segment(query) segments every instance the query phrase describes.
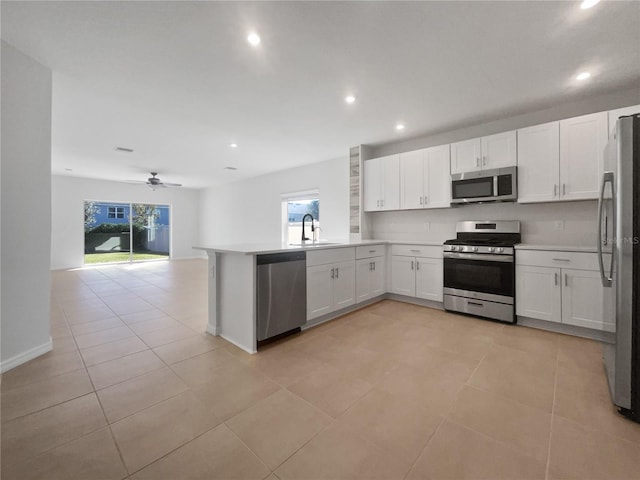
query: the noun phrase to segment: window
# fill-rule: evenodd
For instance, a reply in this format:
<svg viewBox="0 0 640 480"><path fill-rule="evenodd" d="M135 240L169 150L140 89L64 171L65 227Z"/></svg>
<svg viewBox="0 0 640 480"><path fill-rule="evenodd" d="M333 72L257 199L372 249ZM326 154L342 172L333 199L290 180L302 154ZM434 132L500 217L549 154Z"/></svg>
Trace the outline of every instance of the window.
<svg viewBox="0 0 640 480"><path fill-rule="evenodd" d="M305 215L310 214L313 218L313 223L315 227L319 227L319 191L309 191L282 195L283 221L283 242L290 244L300 243L302 239L302 220ZM312 221L307 217L305 225L305 236L313 241L313 235L311 229Z"/></svg>
<svg viewBox="0 0 640 480"><path fill-rule="evenodd" d="M123 219L124 217L124 207L115 206L113 207L108 207L108 218L115 219Z"/></svg>

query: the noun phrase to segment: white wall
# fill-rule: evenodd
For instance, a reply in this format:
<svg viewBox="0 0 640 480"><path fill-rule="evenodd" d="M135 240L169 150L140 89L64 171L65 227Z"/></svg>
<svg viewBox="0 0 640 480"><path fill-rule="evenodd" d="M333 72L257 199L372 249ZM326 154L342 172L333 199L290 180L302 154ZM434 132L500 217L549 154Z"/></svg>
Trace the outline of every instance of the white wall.
<svg viewBox="0 0 640 480"><path fill-rule="evenodd" d="M172 237L171 254L174 259L200 256L200 253L191 248L197 243L199 198L198 190L182 188L171 188L152 190L145 185L129 184L118 182L54 175L52 179L52 226L51 249L51 269L59 269L79 267L83 265L84 249L84 200L92 200L122 202L167 204L171 206Z"/></svg>
<svg viewBox="0 0 640 480"><path fill-rule="evenodd" d="M200 245L216 245L234 243L279 242L281 238L282 224L281 194L318 189L320 196L320 222L322 227L321 238L326 239L344 241L348 239L349 217L349 168L348 151L345 149L345 157L277 172L248 180L201 190L200 229Z"/></svg>
<svg viewBox="0 0 640 480"><path fill-rule="evenodd" d="M50 283L51 175L51 71L2 41L1 48L1 135L2 139L0 168L2 172L0 189L1 223L1 306L0 310L1 350L1 370L5 371L29 360L51 349L50 328Z"/></svg>

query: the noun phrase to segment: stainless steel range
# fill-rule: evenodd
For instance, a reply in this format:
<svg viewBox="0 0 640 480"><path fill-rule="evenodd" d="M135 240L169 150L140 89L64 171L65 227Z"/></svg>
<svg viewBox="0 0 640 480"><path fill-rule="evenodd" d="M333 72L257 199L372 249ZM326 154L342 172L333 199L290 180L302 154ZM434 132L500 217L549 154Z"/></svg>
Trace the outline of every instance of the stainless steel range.
<svg viewBox="0 0 640 480"><path fill-rule="evenodd" d="M514 245L521 242L520 221L467 221L457 223L456 228L457 238L444 242L444 309L511 323L515 323L515 254Z"/></svg>

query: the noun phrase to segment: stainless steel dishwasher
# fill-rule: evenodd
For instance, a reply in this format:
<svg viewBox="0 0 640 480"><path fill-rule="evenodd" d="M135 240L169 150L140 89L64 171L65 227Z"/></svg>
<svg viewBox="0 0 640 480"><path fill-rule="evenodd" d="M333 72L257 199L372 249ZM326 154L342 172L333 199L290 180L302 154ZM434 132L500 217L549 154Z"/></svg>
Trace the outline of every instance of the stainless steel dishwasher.
<svg viewBox="0 0 640 480"><path fill-rule="evenodd" d="M257 264L257 340L262 341L292 330L297 330L306 323L306 252L292 252L258 255L256 260Z"/></svg>

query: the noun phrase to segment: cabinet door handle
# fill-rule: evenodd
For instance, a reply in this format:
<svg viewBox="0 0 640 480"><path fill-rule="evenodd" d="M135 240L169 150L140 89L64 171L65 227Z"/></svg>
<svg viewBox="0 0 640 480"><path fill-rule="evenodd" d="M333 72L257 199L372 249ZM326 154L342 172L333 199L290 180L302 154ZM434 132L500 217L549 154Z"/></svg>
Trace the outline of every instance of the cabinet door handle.
<svg viewBox="0 0 640 480"><path fill-rule="evenodd" d="M421 250L417 249L410 249L410 252L419 253L421 253Z"/></svg>
<svg viewBox="0 0 640 480"><path fill-rule="evenodd" d="M339 268L336 268L335 271L335 277L336 279L339 278Z"/></svg>
<svg viewBox="0 0 640 480"><path fill-rule="evenodd" d="M476 167L479 167L480 165L480 158L478 157L476 157Z"/></svg>
<svg viewBox="0 0 640 480"><path fill-rule="evenodd" d="M565 286L568 286L568 274L565 273Z"/></svg>
<svg viewBox="0 0 640 480"><path fill-rule="evenodd" d="M428 201L428 196L425 195L424 198L424 205L427 205Z"/></svg>
<svg viewBox="0 0 640 480"><path fill-rule="evenodd" d="M554 285L557 286L558 286L558 273L554 273Z"/></svg>
<svg viewBox="0 0 640 480"><path fill-rule="evenodd" d="M553 197L556 197L557 195L557 189L558 185L556 184L554 184L553 191Z"/></svg>
<svg viewBox="0 0 640 480"><path fill-rule="evenodd" d="M568 259L556 258L552 258L553 261L564 262L569 262L572 260Z"/></svg>
<svg viewBox="0 0 640 480"><path fill-rule="evenodd" d="M335 277L335 272L334 274L335 269L333 267L331 270L331 277L329 278L334 279Z"/></svg>
<svg viewBox="0 0 640 480"><path fill-rule="evenodd" d="M376 251L374 248L373 250L369 250L369 253L376 253Z"/></svg>
<svg viewBox="0 0 640 480"><path fill-rule="evenodd" d="M381 202L381 207L384 207L384 199L382 199Z"/></svg>
<svg viewBox="0 0 640 480"><path fill-rule="evenodd" d="M411 261L411 270L414 270L414 261Z"/></svg>
<svg viewBox="0 0 640 480"><path fill-rule="evenodd" d="M566 194L566 185L564 182L562 185L563 192L563 196L567 195Z"/></svg>
<svg viewBox="0 0 640 480"><path fill-rule="evenodd" d="M486 166L486 156L483 155L482 158L482 165L485 166Z"/></svg>
<svg viewBox="0 0 640 480"><path fill-rule="evenodd" d="M373 265L373 269L375 272L376 268L376 263L374 260Z"/></svg>
<svg viewBox="0 0 640 480"><path fill-rule="evenodd" d="M369 265L369 271L372 271L373 269L373 262L370 262Z"/></svg>
<svg viewBox="0 0 640 480"><path fill-rule="evenodd" d="M416 261L416 270L419 270L420 265L419 261Z"/></svg>

